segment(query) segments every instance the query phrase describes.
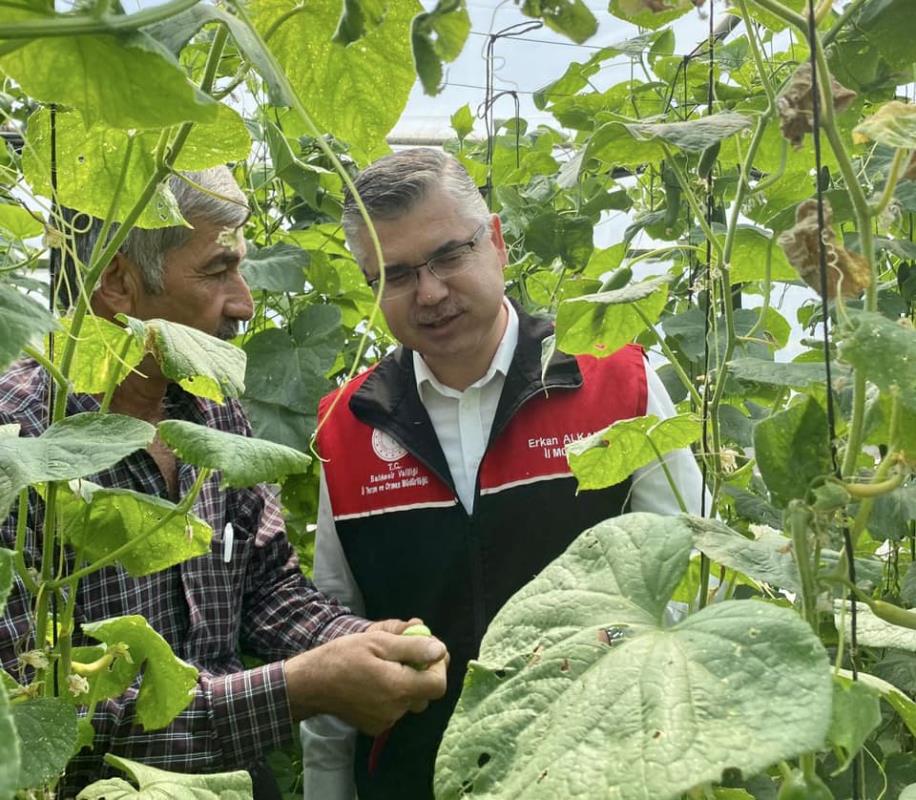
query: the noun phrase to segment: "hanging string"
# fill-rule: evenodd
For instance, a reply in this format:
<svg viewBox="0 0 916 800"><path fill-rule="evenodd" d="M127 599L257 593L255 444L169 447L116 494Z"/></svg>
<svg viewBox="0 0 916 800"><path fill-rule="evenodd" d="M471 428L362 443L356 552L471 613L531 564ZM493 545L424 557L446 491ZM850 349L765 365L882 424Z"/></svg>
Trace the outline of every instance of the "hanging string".
<svg viewBox="0 0 916 800"><path fill-rule="evenodd" d="M50 104L50 177L52 200L49 227L53 232L55 237L63 237L63 228L58 201L57 134L56 122L57 108L56 104ZM49 265L49 278L50 282L49 299L51 313L56 317L58 288L58 283L64 273L62 266L64 248L62 241L55 241L56 246L51 247ZM58 631L58 592L54 590L51 596L51 613L52 617L51 634L52 649L57 647ZM51 424L56 392L56 382L49 379L48 389L47 426ZM56 664L52 665L53 684L53 696L58 697L60 693L58 668ZM53 362L55 338L53 331L48 334L49 348L49 356ZM53 527L55 521L44 518L40 529L44 530L49 521ZM36 647L41 649L45 643L36 643ZM46 544L48 537L43 537ZM52 556L57 560L57 553Z"/></svg>
<svg viewBox="0 0 916 800"><path fill-rule="evenodd" d="M706 302L704 320L704 370L702 424L703 457L702 462L702 482L700 504L700 516L706 516L706 498L708 481L707 468L707 461L710 451L709 436L710 370L710 349L709 344L710 330L715 309L714 299L715 295L712 273L712 244L707 236L706 243L705 262L706 284ZM714 23L714 0L711 0L709 10L707 104L706 116L713 114L714 96L714 65L716 37ZM714 205L714 171L710 169L706 182L706 221L708 230L712 229ZM685 88L685 98L687 93L687 71L685 66L684 72ZM730 302L730 298L724 298L724 302ZM708 563L703 564L708 570Z"/></svg>
<svg viewBox="0 0 916 800"><path fill-rule="evenodd" d="M519 157L520 135L518 130L520 113L517 92L501 92L497 95L495 91L495 45L500 38L513 38L543 28L543 22L539 20L532 20L511 25L495 33L489 34L485 50L486 75L485 80L485 98L478 112L478 117L483 116L486 135L486 181L482 193L488 206L492 209L492 193L493 187L492 172L495 132L494 105L496 99L506 94L511 94L515 97L516 119L516 159L518 165Z"/></svg>
<svg viewBox="0 0 916 800"><path fill-rule="evenodd" d="M836 450L836 427L831 368L830 321L828 302L828 269L825 239L824 182L822 178L822 160L820 130L821 96L816 54L817 31L814 0L808 0L808 40L812 85L812 134L814 146L818 233L818 245L824 362L827 387L826 397L827 431L833 470L838 479L842 477ZM846 594L851 610L850 659L853 680L858 680L857 657L857 606L854 594L850 591ZM849 581L856 586L856 576L853 546L848 525L844 525L843 531ZM852 771L852 800L860 800L861 761L858 757L853 760ZM831 92L827 86L827 102L832 102Z"/></svg>

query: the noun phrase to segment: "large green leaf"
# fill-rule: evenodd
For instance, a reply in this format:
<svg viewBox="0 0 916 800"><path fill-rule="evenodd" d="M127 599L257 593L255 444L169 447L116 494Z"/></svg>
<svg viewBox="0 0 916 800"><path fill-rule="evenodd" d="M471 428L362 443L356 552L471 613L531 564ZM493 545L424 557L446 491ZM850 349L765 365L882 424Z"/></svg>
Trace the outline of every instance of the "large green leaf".
<svg viewBox="0 0 916 800"><path fill-rule="evenodd" d="M674 450L689 446L700 438L702 431L699 419L692 415L686 414L660 420L653 415L617 421L605 429L567 445L567 456L570 466L578 481L579 489L599 489L614 485L626 479L636 470L657 461L658 457Z"/></svg>
<svg viewBox="0 0 916 800"><path fill-rule="evenodd" d="M734 112L726 111L681 122L667 123L627 123L626 127L635 138L641 141L660 139L686 151L699 152L749 127L753 123L749 117Z"/></svg>
<svg viewBox="0 0 916 800"><path fill-rule="evenodd" d="M310 258L308 251L289 243L281 242L271 246L257 249L250 247L241 266L242 273L251 289L276 292L302 293L305 280L305 269L309 266Z"/></svg>
<svg viewBox="0 0 916 800"><path fill-rule="evenodd" d="M775 246L774 237L765 229L740 224L735 231L732 249L730 267L730 278L733 283L765 280L768 260L771 280L793 281L798 279L798 273L789 263L782 248Z"/></svg>
<svg viewBox="0 0 916 800"><path fill-rule="evenodd" d="M274 329L260 332L246 342L244 348L247 355L246 396L257 401L277 404L303 414L314 415L320 398L332 387L325 375L332 367L344 344L344 333L341 326L341 314L338 307L326 303L307 306L293 321L289 330Z"/></svg>
<svg viewBox="0 0 916 800"><path fill-rule="evenodd" d="M82 630L87 635L110 646L126 643L135 670L143 669L143 678L136 701L136 720L146 730L156 730L166 726L194 699L198 672L194 667L175 656L166 640L141 616L131 615L94 622L82 623Z"/></svg>
<svg viewBox="0 0 916 800"><path fill-rule="evenodd" d="M581 44L595 34L598 23L591 11L583 0L515 0L522 5L522 13L530 17L542 18L549 28L567 36L575 42Z"/></svg>
<svg viewBox="0 0 916 800"><path fill-rule="evenodd" d="M92 562L137 539L142 539L142 545L137 545L117 559L130 575L137 577L153 573L209 552L213 532L210 526L194 514L174 515L175 505L165 499L125 489L104 488L85 480L71 482L71 491L60 495L65 537L80 553L82 557ZM155 533L146 535L155 526Z"/></svg>
<svg viewBox="0 0 916 800"><path fill-rule="evenodd" d="M346 46L332 41L341 15L341 0L318 0L297 6L294 0L265 0L252 6L251 12L256 26L263 35L285 17L269 38L268 44L319 129L347 142L364 157L385 147L384 139L402 113L415 78L409 35L412 18L423 9L416 0L389 1L384 19L353 44ZM384 76L384 89L380 88L378 76Z"/></svg>
<svg viewBox="0 0 916 800"><path fill-rule="evenodd" d="M654 138L644 139L637 138L626 123L613 120L598 127L591 136L585 149L582 161L583 165L588 163L590 159L596 159L612 167L629 167L634 168L647 163L660 163L666 156L665 150L659 140Z"/></svg>
<svg viewBox="0 0 916 800"><path fill-rule="evenodd" d="M804 389L816 385L826 384L826 369L823 363L813 362L777 362L754 358L742 358L729 362L730 373L742 381L754 383L788 387L796 389ZM830 374L834 382L847 379L850 371L834 363Z"/></svg>
<svg viewBox="0 0 916 800"><path fill-rule="evenodd" d="M217 114L217 104L193 86L169 53L150 37L140 33L117 35L97 34L35 39L12 53L0 57L0 68L16 81L30 96L48 103L57 103L78 109L90 125L99 120L113 128L136 129L163 128L186 121L214 122Z"/></svg>
<svg viewBox="0 0 916 800"><path fill-rule="evenodd" d="M416 69L426 94L433 96L439 93L443 75L442 62L452 62L460 54L471 28L470 18L463 0L439 0L432 11L418 14L413 21L411 31L411 40Z"/></svg>
<svg viewBox="0 0 916 800"><path fill-rule="evenodd" d="M783 506L791 499L803 497L813 479L831 472L831 458L827 440L827 424L826 415L817 401L809 397L785 410L759 421L754 428L755 453L760 471L776 503Z"/></svg>
<svg viewBox="0 0 916 800"><path fill-rule="evenodd" d="M40 344L42 337L57 327L56 321L46 308L24 295L14 287L0 283L0 371L5 370L8 365L18 357L26 346Z"/></svg>
<svg viewBox="0 0 916 800"><path fill-rule="evenodd" d="M673 800L698 784L718 780L726 767L753 774L779 761L821 747L830 724L831 670L824 648L808 626L792 610L754 601L732 601L710 606L670 628L664 626L665 606L687 569L693 535L683 519L635 513L601 523L580 536L568 550L508 601L492 622L482 642L480 661L471 663L459 704L446 732L436 764L436 796L442 800L459 797L544 799L611 797L621 800Z"/></svg>
<svg viewBox="0 0 916 800"><path fill-rule="evenodd" d="M0 548L0 614L2 614L5 607L6 601L11 590L13 582L14 563L15 553L11 550L4 548Z"/></svg>
<svg viewBox="0 0 916 800"><path fill-rule="evenodd" d="M593 223L589 218L577 215L559 214L548 210L532 219L525 232L525 246L547 264L558 258L564 266L576 270L582 270L588 263L594 248L593 241Z"/></svg>
<svg viewBox="0 0 916 800"><path fill-rule="evenodd" d="M860 671L857 676L859 681L877 690L881 696L900 716L912 735L916 736L916 704L902 691L895 686L880 678ZM842 669L838 671L840 676L848 679L852 678L852 672Z"/></svg>
<svg viewBox="0 0 916 800"><path fill-rule="evenodd" d="M20 764L20 750L19 739L17 735L4 682L0 680L0 800L9 800L13 795L13 791L17 788Z"/></svg>
<svg viewBox="0 0 916 800"><path fill-rule="evenodd" d="M111 382L120 383L130 370L139 364L143 354L140 345L127 329L95 315L86 316L82 325L68 376L75 392L91 394L100 394L105 392ZM71 317L61 319L63 333L55 337L55 363L59 363L70 334Z"/></svg>
<svg viewBox="0 0 916 800"><path fill-rule="evenodd" d="M276 443L225 432L179 420L167 420L158 425L158 435L183 461L202 467L221 471L221 487L246 487L265 482L279 482L288 475L306 472L311 459L307 454Z"/></svg>
<svg viewBox="0 0 916 800"><path fill-rule="evenodd" d="M564 301L560 304L556 322L557 349L570 354L586 353L598 356L609 355L631 341L646 328L643 316L653 323L658 320L667 298L667 277L656 277L626 286L620 289L582 296Z"/></svg>
<svg viewBox="0 0 916 800"><path fill-rule="evenodd" d="M884 57L893 67L906 70L916 61L913 51L913 42L916 38L916 18L913 14L911 0L872 0L865 4L856 23L853 38L861 31L881 52Z"/></svg>
<svg viewBox="0 0 916 800"><path fill-rule="evenodd" d="M31 484L49 481L74 479L91 475L116 463L131 453L149 445L155 433L153 426L135 418L113 414L82 413L53 424L39 437L0 437L0 517L5 517L12 502L20 490Z"/></svg>
<svg viewBox="0 0 916 800"><path fill-rule="evenodd" d="M907 321L894 322L880 313L849 310L849 323L843 326L837 333L840 357L853 366L884 391L897 391L901 403L916 412L916 332Z"/></svg>
<svg viewBox="0 0 916 800"><path fill-rule="evenodd" d="M840 769L845 770L873 731L881 722L881 716L878 690L859 681L854 681L835 675L832 709L832 719L828 739L837 754L841 764Z"/></svg>
<svg viewBox="0 0 916 800"><path fill-rule="evenodd" d="M108 753L104 756L106 763L128 774L138 784L138 789L126 781L117 778L98 781L87 787L77 796L77 800L167 800L177 798L187 798L191 800L250 800L253 796L251 775L246 770L198 775L169 772Z"/></svg>
<svg viewBox="0 0 916 800"><path fill-rule="evenodd" d="M89 128L78 113L58 111L55 124L57 148L57 192L62 204L102 218L107 216L128 154L130 158L128 169L124 170L120 201L113 217L119 221L131 210L156 168L154 156L158 132L123 130L98 124ZM215 105L214 121L194 125L175 162L177 170L199 170L232 161L244 160L250 151L251 139L239 114L224 104ZM23 171L34 192L50 197L50 158L51 144L49 111L41 108L30 116L23 159ZM138 226L150 228L181 224L171 193L163 188L139 217ZM134 145L127 151L131 138Z"/></svg>
<svg viewBox="0 0 916 800"><path fill-rule="evenodd" d="M244 391L244 377L246 362L245 353L238 347L191 327L161 319L141 320L125 318L129 328L145 353L151 353L156 359L164 375L177 382L186 390L192 394L222 403L225 396L236 398Z"/></svg>
<svg viewBox="0 0 916 800"><path fill-rule="evenodd" d="M17 787L22 789L36 787L53 779L60 775L73 753L77 735L77 719L74 707L61 699L48 697L30 700L15 704L11 708L16 730L20 741L20 767Z"/></svg>

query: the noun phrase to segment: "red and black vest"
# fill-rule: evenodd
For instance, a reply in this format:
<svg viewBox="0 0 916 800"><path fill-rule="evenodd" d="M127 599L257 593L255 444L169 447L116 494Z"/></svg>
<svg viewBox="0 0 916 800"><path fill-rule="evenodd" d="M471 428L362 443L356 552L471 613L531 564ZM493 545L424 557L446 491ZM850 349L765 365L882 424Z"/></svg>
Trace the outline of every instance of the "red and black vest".
<svg viewBox="0 0 916 800"><path fill-rule="evenodd" d="M580 493L565 458L564 445L622 419L644 415L648 398L642 349L631 345L604 359L556 353L541 381L541 342L552 330L550 322L519 313L519 343L501 395L484 458L479 468L473 514L468 515L458 500L444 454L417 391L411 351L402 348L349 383L318 437L335 524L346 558L364 597L368 619L420 617L450 649L448 694L421 715L408 714L395 726L369 772L370 738L359 737L355 770L360 800L426 800L433 797L432 776L437 748L459 695L468 659L475 658L485 629L504 602L562 552L586 528L625 511L630 481L607 489ZM326 414L334 395L326 396L320 404L320 419Z"/></svg>

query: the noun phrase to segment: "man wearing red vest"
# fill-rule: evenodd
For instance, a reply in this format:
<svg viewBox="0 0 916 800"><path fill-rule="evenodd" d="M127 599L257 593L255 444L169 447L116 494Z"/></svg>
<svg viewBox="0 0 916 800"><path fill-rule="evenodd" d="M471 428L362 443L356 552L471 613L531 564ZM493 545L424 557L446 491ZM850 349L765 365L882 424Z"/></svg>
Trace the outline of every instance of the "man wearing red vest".
<svg viewBox="0 0 916 800"><path fill-rule="evenodd" d="M380 301L388 325L402 346L320 404L318 448L324 460L316 544L315 579L319 587L372 618L422 618L451 652L448 695L422 714L403 719L383 737L357 737L353 769L353 736L333 718L313 718L302 725L306 800L353 800L355 784L360 800L426 800L432 797L432 777L437 747L460 692L467 660L476 656L484 630L502 604L558 555L588 526L631 509L675 514L679 509L661 469L645 468L617 487L577 495L563 445L622 419L653 413L663 418L674 414L673 405L638 347L630 345L603 359L555 354L542 378L541 341L552 332L551 322L530 316L505 299L503 271L508 259L498 216L489 213L474 183L457 160L439 151L417 148L382 158L357 177L356 186L377 231L384 260L381 266L352 196L345 200L344 225L349 245ZM667 465L692 511L698 507L703 485L691 453L682 450L667 457Z"/></svg>

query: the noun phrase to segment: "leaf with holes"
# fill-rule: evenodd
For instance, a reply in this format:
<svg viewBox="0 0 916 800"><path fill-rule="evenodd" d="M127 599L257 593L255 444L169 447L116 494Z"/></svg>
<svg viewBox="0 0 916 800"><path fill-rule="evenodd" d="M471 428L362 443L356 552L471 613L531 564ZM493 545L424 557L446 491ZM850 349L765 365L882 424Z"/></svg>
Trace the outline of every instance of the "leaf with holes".
<svg viewBox="0 0 916 800"><path fill-rule="evenodd" d="M28 485L58 480L69 480L88 476L113 465L132 452L150 445L156 430L147 423L131 417L113 414L84 413L75 415L53 424L39 437L0 437L0 516L5 516L16 495Z"/></svg>
<svg viewBox="0 0 916 800"><path fill-rule="evenodd" d="M719 780L724 769L735 768L749 775L801 753L821 747L830 725L831 669L825 650L808 625L792 610L754 601L728 601L708 607L669 628L664 623L666 605L687 569L694 536L682 518L632 513L600 524L582 534L569 549L508 601L493 620L482 642L479 661L471 663L459 703L440 747L436 770L436 796L442 800L461 797L543 799L612 796L620 800L673 800L703 782Z"/></svg>
<svg viewBox="0 0 916 800"><path fill-rule="evenodd" d="M702 436L700 420L694 415L684 414L659 421L658 417L652 415L631 419L620 420L603 430L567 445L567 456L571 470L577 478L579 489L599 489L614 485L626 479L637 469L655 463L657 467L658 458L674 450L688 447Z"/></svg>
<svg viewBox="0 0 916 800"><path fill-rule="evenodd" d="M176 504L162 498L120 488L104 488L89 481L73 481L69 491L59 495L63 517L63 532L65 539L90 563L138 540L143 544L135 544L114 562L121 564L131 576L138 577L156 572L209 552L213 531L207 523L193 514L175 514Z"/></svg>
<svg viewBox="0 0 916 800"><path fill-rule="evenodd" d="M556 332L558 349L569 354L589 354L599 356L609 355L631 341L647 327L644 318L653 323L658 320L667 298L668 277L658 277L627 285L621 289L586 295L563 301L560 305L557 317Z"/></svg>
<svg viewBox="0 0 916 800"><path fill-rule="evenodd" d="M109 646L126 644L135 670L143 669L143 677L136 700L136 720L146 730L156 730L167 726L193 699L196 693L198 670L175 656L166 640L141 616L132 615L82 623L82 631L92 638Z"/></svg>
<svg viewBox="0 0 916 800"><path fill-rule="evenodd" d="M221 471L221 488L227 488L252 486L264 482L279 482L289 475L307 472L311 459L307 454L276 443L225 432L179 420L167 420L158 425L158 436L184 461L200 467Z"/></svg>
<svg viewBox="0 0 916 800"><path fill-rule="evenodd" d="M236 398L243 392L246 357L244 351L229 343L191 327L161 319L140 320L124 316L129 329L143 348L143 352L153 354L165 376L177 382L190 393L222 404L225 396Z"/></svg>

